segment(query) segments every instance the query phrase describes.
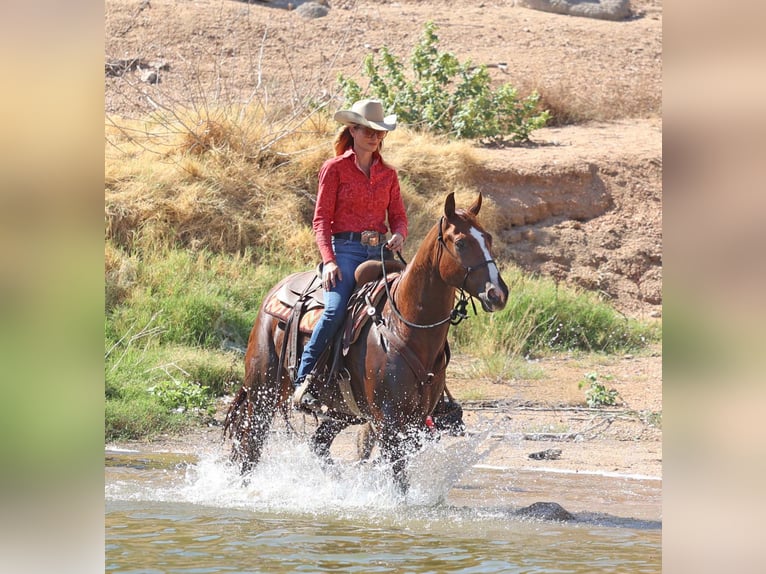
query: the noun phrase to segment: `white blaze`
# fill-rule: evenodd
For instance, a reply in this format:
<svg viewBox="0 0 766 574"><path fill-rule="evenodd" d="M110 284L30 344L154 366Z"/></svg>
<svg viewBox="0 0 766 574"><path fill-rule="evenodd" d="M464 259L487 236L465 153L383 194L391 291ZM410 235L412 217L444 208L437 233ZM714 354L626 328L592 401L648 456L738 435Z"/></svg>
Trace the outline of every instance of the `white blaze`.
<svg viewBox="0 0 766 574"><path fill-rule="evenodd" d="M475 228L471 226L470 232L473 237L477 240L484 254L485 261L491 261L492 257L483 235ZM492 284L499 287L500 283L499 276L499 271L496 264L488 265L488 271L490 275L490 280Z"/></svg>

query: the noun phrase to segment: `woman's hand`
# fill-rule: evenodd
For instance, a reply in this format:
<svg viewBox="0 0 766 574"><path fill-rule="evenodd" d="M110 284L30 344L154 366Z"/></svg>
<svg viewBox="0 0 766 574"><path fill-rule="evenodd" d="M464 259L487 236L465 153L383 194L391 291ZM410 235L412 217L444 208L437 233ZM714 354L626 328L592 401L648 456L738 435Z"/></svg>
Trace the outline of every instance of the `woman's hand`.
<svg viewBox="0 0 766 574"><path fill-rule="evenodd" d="M322 266L322 285L324 290L327 291L335 287L337 281L342 280L342 274L340 269L335 261L329 261Z"/></svg>
<svg viewBox="0 0 766 574"><path fill-rule="evenodd" d="M386 247L392 251L396 252L400 252L403 246L404 242L404 237L399 233L394 233L390 239L386 242Z"/></svg>

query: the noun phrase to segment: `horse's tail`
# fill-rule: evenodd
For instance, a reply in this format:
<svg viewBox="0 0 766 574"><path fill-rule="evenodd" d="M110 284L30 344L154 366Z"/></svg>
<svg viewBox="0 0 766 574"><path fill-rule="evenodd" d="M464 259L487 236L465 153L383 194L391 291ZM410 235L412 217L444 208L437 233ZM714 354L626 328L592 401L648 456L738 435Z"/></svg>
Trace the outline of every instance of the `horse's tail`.
<svg viewBox="0 0 766 574"><path fill-rule="evenodd" d="M257 406L252 398L250 390L243 387L237 392L228 409L223 425L223 432L224 440L227 435L232 441L231 461L241 463L241 470L243 474L254 468L258 461L268 427L264 428L262 417L258 416Z"/></svg>
<svg viewBox="0 0 766 574"><path fill-rule="evenodd" d="M243 386L237 393L230 404L223 423L223 437L232 439L236 444L241 443L247 432L248 428L246 421L251 420L253 415L253 405L249 398L249 393ZM238 454L236 447L233 452L234 455Z"/></svg>
<svg viewBox="0 0 766 574"><path fill-rule="evenodd" d="M241 412L247 399L247 393L244 388L240 388L230 404L223 423L223 435L225 439L228 432L228 437L236 440L237 436L242 432L238 424L241 419Z"/></svg>

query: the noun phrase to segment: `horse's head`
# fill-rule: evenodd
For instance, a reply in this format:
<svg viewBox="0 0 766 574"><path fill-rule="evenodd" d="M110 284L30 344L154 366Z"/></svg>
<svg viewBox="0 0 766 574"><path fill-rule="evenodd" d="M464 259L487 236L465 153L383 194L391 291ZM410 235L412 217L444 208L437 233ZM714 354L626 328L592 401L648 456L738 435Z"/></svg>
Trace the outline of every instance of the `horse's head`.
<svg viewBox="0 0 766 574"><path fill-rule="evenodd" d="M481 208L482 198L481 193L468 210L456 209L455 205L454 194L450 193L445 200L444 214L439 223L439 248L448 255L440 256L439 269L444 280L449 284L463 289L473 296L479 299L483 309L488 312L498 311L505 307L508 295L508 289L500 274L492 253L492 237L479 223L476 218Z"/></svg>

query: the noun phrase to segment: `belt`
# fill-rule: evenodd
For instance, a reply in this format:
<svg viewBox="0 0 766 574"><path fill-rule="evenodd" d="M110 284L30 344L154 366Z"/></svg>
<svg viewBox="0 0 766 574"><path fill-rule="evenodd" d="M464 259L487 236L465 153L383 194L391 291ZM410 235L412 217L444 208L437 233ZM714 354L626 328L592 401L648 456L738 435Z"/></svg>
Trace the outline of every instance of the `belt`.
<svg viewBox="0 0 766 574"><path fill-rule="evenodd" d="M365 231L363 232L341 232L333 234L334 239L335 238L359 242L365 245L376 246L385 242L386 238L385 234L382 234L375 231Z"/></svg>

